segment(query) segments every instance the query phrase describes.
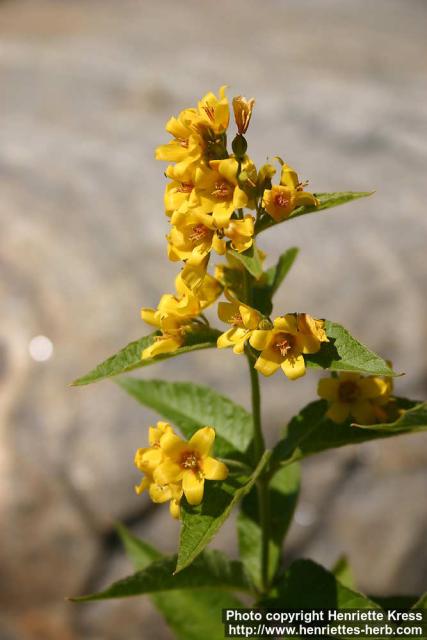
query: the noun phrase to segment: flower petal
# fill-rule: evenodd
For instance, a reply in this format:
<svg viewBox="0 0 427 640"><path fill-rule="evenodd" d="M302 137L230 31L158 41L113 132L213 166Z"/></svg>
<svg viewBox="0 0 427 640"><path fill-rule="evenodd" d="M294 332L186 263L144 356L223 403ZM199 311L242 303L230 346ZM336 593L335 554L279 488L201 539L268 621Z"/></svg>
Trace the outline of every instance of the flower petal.
<svg viewBox="0 0 427 640"><path fill-rule="evenodd" d="M156 503L164 503L172 498L172 493L169 485L162 485L155 482L150 484L149 490L149 494L152 501Z"/></svg>
<svg viewBox="0 0 427 640"><path fill-rule="evenodd" d="M357 402L351 406L351 413L352 415L358 423L368 425L373 423L376 421L376 417L374 409L372 403L368 400L364 400L362 399Z"/></svg>
<svg viewBox="0 0 427 640"><path fill-rule="evenodd" d="M226 465L220 461L212 457L207 457L202 460L201 466L204 477L209 480L224 480L228 475L228 469Z"/></svg>
<svg viewBox="0 0 427 640"><path fill-rule="evenodd" d="M336 401L338 397L338 391L340 384L339 380L335 378L323 378L319 380L317 392L320 397L330 401L331 402Z"/></svg>
<svg viewBox="0 0 427 640"><path fill-rule="evenodd" d="M170 511L170 515L175 519L179 519L180 517L180 501L173 499L170 502L170 508L169 506Z"/></svg>
<svg viewBox="0 0 427 640"><path fill-rule="evenodd" d="M186 470L183 475L183 488L184 494L187 500L190 505L199 505L203 498L204 488L204 479L202 475L194 473L195 472L191 470Z"/></svg>
<svg viewBox="0 0 427 640"><path fill-rule="evenodd" d="M272 336L272 332L269 330L254 330L250 338L250 343L253 348L259 351L263 351L268 345Z"/></svg>
<svg viewBox="0 0 427 640"><path fill-rule="evenodd" d="M197 451L202 457L208 455L211 449L215 439L215 430L211 427L207 426L196 431L190 439L188 443L188 449Z"/></svg>
<svg viewBox="0 0 427 640"><path fill-rule="evenodd" d="M160 447L164 454L176 462L178 462L183 451L187 447L186 442L174 433L172 432L166 432L160 439Z"/></svg>
<svg viewBox="0 0 427 640"><path fill-rule="evenodd" d="M386 381L378 377L368 377L360 380L359 384L362 394L363 398L371 399L379 397L387 393L389 386Z"/></svg>
<svg viewBox="0 0 427 640"><path fill-rule="evenodd" d="M265 349L258 358L254 366L256 370L263 374L265 376L270 376L276 372L280 368L281 362L281 356L270 349Z"/></svg>
<svg viewBox="0 0 427 640"><path fill-rule="evenodd" d="M348 417L350 413L350 408L348 404L345 404L338 401L331 404L326 414L326 416L336 423L341 423L345 421Z"/></svg>
<svg viewBox="0 0 427 640"><path fill-rule="evenodd" d="M182 468L177 464L171 460L166 459L154 470L153 475L155 481L159 484L164 484L175 483L179 482L182 478L183 472Z"/></svg>
<svg viewBox="0 0 427 640"><path fill-rule="evenodd" d="M304 358L301 354L295 357L285 358L281 365L282 370L289 379L293 380L298 378L304 376L306 371Z"/></svg>

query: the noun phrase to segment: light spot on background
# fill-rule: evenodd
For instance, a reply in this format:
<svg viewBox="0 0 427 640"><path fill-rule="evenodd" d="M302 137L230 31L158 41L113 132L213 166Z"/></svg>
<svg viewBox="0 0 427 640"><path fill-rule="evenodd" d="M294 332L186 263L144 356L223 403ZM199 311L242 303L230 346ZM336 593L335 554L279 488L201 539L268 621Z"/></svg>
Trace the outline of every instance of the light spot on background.
<svg viewBox="0 0 427 640"><path fill-rule="evenodd" d="M53 344L49 338L42 335L38 335L31 339L28 346L29 353L32 359L38 362L43 362L49 360L53 354Z"/></svg>

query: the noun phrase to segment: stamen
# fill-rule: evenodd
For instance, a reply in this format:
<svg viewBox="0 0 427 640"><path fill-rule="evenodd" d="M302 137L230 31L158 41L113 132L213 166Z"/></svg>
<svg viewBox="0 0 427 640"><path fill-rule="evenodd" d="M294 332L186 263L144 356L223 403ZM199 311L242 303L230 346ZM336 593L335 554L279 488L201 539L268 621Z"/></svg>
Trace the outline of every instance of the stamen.
<svg viewBox="0 0 427 640"><path fill-rule="evenodd" d="M233 190L231 186L228 182L224 181L219 182L219 181L215 183L214 190L212 191L212 195L220 199L224 199L229 198Z"/></svg>
<svg viewBox="0 0 427 640"><path fill-rule="evenodd" d="M215 118L215 110L213 106L211 106L207 103L206 102L202 109L204 110L207 116L211 121L212 122L214 122Z"/></svg>
<svg viewBox="0 0 427 640"><path fill-rule="evenodd" d="M274 201L277 207L285 207L289 205L290 201L289 197L286 196L282 193L280 193L275 196Z"/></svg>
<svg viewBox="0 0 427 640"><path fill-rule="evenodd" d="M193 189L193 184L189 183L182 182L178 188L177 190L182 193L191 193L191 192Z"/></svg>
<svg viewBox="0 0 427 640"><path fill-rule="evenodd" d="M191 242L195 243L199 242L205 238L209 233L209 229L204 225L201 223L197 223L193 228L189 236Z"/></svg>
<svg viewBox="0 0 427 640"><path fill-rule="evenodd" d="M236 312L230 319L232 324L235 326L238 326L243 327L243 321L242 317L240 313Z"/></svg>
<svg viewBox="0 0 427 640"><path fill-rule="evenodd" d="M185 469L187 469L198 470L199 466L199 459L198 455L194 452L184 452L181 459L181 466Z"/></svg>
<svg viewBox="0 0 427 640"><path fill-rule="evenodd" d="M285 358L292 349L293 347L293 341L291 335L283 334L278 334L275 343L272 348L279 352L281 356Z"/></svg>

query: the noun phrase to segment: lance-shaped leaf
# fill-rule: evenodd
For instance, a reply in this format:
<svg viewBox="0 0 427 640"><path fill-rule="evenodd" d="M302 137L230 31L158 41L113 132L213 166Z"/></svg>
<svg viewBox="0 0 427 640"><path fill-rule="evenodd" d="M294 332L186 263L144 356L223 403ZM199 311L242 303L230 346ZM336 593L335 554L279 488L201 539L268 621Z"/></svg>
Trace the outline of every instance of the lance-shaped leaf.
<svg viewBox="0 0 427 640"><path fill-rule="evenodd" d="M319 202L319 206L301 206L296 208L292 213L292 215L280 222L284 222L308 214L320 212L352 201L372 195L375 192L334 192L330 193L317 193L315 195ZM270 216L265 215L255 224L255 232L258 233L277 224Z"/></svg>
<svg viewBox="0 0 427 640"><path fill-rule="evenodd" d="M282 254L276 264L263 273L261 278L254 283L253 294L253 306L265 315L270 315L272 310L272 298L285 278L297 256L299 251L297 247L292 247Z"/></svg>
<svg viewBox="0 0 427 640"><path fill-rule="evenodd" d="M375 425L368 426L363 428L357 428L352 425L350 420L339 424L332 421L325 416L328 406L326 400L318 400L307 405L300 413L293 417L285 429L283 438L273 450L271 460L273 466L284 464L330 449L356 444L376 439L380 439L413 432L420 430L419 426L403 428L397 431L393 427L394 423L390 423L391 429L375 430ZM402 398L396 398L397 408L415 413L419 404Z"/></svg>
<svg viewBox="0 0 427 640"><path fill-rule="evenodd" d="M213 426L216 432L215 450L216 454L222 457L235 457L237 453L244 454L249 448L253 435L253 425L252 416L242 407L234 403L226 397L205 386L182 382L173 383L160 380L143 380L132 378L123 378L118 380L118 384L132 396L142 404L156 411L161 415L180 429L186 438L191 437L196 430L205 426Z"/></svg>
<svg viewBox="0 0 427 640"><path fill-rule="evenodd" d="M267 271L268 279L271 280L271 295L274 295L287 275L295 260L298 254L299 250L297 247L293 247L281 254L276 265Z"/></svg>
<svg viewBox="0 0 427 640"><path fill-rule="evenodd" d="M195 328L192 332L187 334L185 344L174 352L159 355L154 358L141 360L141 355L143 350L150 346L159 335L159 332L155 332L136 341L132 342L115 354L104 361L87 374L75 380L72 384L74 386L80 386L90 384L104 379L109 378L174 357L197 350L215 347L217 339L220 334L218 330L207 327L200 326L200 328Z"/></svg>
<svg viewBox="0 0 427 640"><path fill-rule="evenodd" d="M275 474L270 482L268 493L269 531L270 535L269 556L269 579L274 578L280 559L283 542L292 519L298 498L300 483L300 466L296 463L281 469ZM262 532L260 524L258 505L258 494L254 486L250 493L243 499L237 522L240 554L241 559L257 587L261 587L262 557Z"/></svg>
<svg viewBox="0 0 427 640"><path fill-rule="evenodd" d="M222 553L216 550L207 550L189 567L175 576L174 571L176 564L176 556L168 557L163 557L153 561L143 569L132 575L116 582L106 589L100 592L73 598L74 602L85 602L128 597L165 591L187 589L200 589L213 588L232 591L253 592L252 584L242 564L238 561L231 561Z"/></svg>
<svg viewBox="0 0 427 640"><path fill-rule="evenodd" d="M228 253L238 260L252 276L256 279L260 278L263 272L262 265L262 261L257 247L253 244L250 248L245 251L240 253L232 249L228 249Z"/></svg>
<svg viewBox="0 0 427 640"><path fill-rule="evenodd" d="M426 592L414 603L412 608L415 609L427 609L427 592Z"/></svg>
<svg viewBox="0 0 427 640"><path fill-rule="evenodd" d="M397 420L391 423L384 423L371 425L367 426L358 424L353 424L353 427L358 427L362 429L367 429L380 432L392 433L396 435L401 433L421 431L427 430L427 403L420 403L405 411L402 414Z"/></svg>
<svg viewBox="0 0 427 640"><path fill-rule="evenodd" d="M372 375L377 375L392 376L396 375L383 358L377 355L355 339L345 328L338 324L325 320L325 329L330 342L323 342L318 353L305 355L304 358L307 366L313 368L319 368L337 371L346 371Z"/></svg>
<svg viewBox="0 0 427 640"><path fill-rule="evenodd" d="M225 608L240 608L244 606L238 598L229 592L212 589L183 589L166 592L153 593L149 596L175 634L178 640L199 640L204 637L213 640L223 640L223 624L218 612ZM118 530L126 551L136 570L142 570L154 560L159 558L163 555L150 545L134 536L121 525Z"/></svg>
<svg viewBox="0 0 427 640"><path fill-rule="evenodd" d="M243 475L231 475L224 481L219 483L205 482L205 492L202 503L197 506L190 506L184 500L182 506L182 526L176 571L179 572L192 563L203 550L223 524L230 514L235 504L248 493L269 459L270 452L266 451L253 473L250 477Z"/></svg>
<svg viewBox="0 0 427 640"><path fill-rule="evenodd" d="M294 562L285 573L281 580L276 585L276 596L265 603L269 608L294 609L380 609L379 605L360 593L343 585L332 573L316 563L310 560L301 559Z"/></svg>
<svg viewBox="0 0 427 640"><path fill-rule="evenodd" d="M353 572L348 560L346 556L341 556L337 561L333 567L332 572L339 582L343 585L351 589L355 589L355 580Z"/></svg>

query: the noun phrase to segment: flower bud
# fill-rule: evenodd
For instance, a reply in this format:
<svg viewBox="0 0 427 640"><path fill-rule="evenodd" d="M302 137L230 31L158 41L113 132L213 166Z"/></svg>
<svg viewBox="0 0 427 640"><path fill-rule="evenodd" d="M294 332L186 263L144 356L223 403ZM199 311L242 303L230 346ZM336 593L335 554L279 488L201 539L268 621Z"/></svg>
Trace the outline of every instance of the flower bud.
<svg viewBox="0 0 427 640"><path fill-rule="evenodd" d="M244 157L247 150L247 142L243 135L239 134L237 134L232 143L232 149L237 159L241 159Z"/></svg>
<svg viewBox="0 0 427 640"><path fill-rule="evenodd" d="M247 130L250 122L255 101L254 99L247 100L241 96L236 96L232 101L234 113L235 120L239 134L244 134Z"/></svg>

